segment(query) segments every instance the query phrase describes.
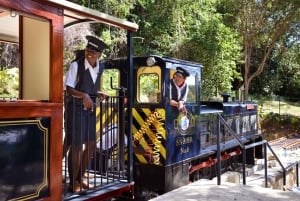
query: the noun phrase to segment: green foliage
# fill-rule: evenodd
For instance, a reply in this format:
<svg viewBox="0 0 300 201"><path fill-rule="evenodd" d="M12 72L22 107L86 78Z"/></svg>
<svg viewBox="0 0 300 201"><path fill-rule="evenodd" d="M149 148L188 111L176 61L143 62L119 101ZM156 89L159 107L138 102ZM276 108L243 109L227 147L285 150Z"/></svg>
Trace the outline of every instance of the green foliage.
<svg viewBox="0 0 300 201"><path fill-rule="evenodd" d="M158 78L157 74L151 73L149 74L145 74L141 75L139 79L140 87L140 93L143 94L155 94L157 92L158 86Z"/></svg>
<svg viewBox="0 0 300 201"><path fill-rule="evenodd" d="M116 90L111 88L119 88L120 86L120 80L118 74L119 76L119 71L115 69L111 69L109 70L104 70L102 77L103 81L100 83L103 83L103 86L101 86L101 91L102 91L106 93L111 96L116 96Z"/></svg>
<svg viewBox="0 0 300 201"><path fill-rule="evenodd" d="M300 129L300 118L296 116L290 115L281 115L277 113L269 113L266 115L264 115L262 123L262 127L273 127L274 129L278 128L277 129L282 127L285 126L290 128L296 130Z"/></svg>
<svg viewBox="0 0 300 201"><path fill-rule="evenodd" d="M232 94L232 82L238 83L237 88L241 85L245 76L245 62L250 61L249 75L255 74L252 85L249 86L250 92L268 95L273 94L299 94L299 81L299 68L293 64L299 65L299 59L291 63L292 54L286 54L281 58L277 56L276 49L292 38L296 39L299 34L299 1L290 0L254 1L243 0L238 3L234 0L203 0L199 1L189 0L166 0L162 1L148 0L122 0L122 2L114 0L73 0L73 2L122 18L135 22L139 25L138 31L133 35L134 55L156 54L199 62L203 64L202 89L202 99L208 99L212 97L217 97L224 92ZM126 32L103 25L93 25L93 30L95 34L102 37L110 46L109 54L104 56L112 58L126 56ZM245 46L250 49L249 60L245 60ZM265 54L269 48L275 47L271 52L270 56ZM261 74L264 70L264 64L266 73ZM287 40L280 40L282 36Z"/></svg>
<svg viewBox="0 0 300 201"><path fill-rule="evenodd" d="M287 38L284 38L282 44L286 45L279 45L274 49L270 58L266 65L265 71L258 77L253 81L252 86L250 92L254 94L269 95L278 95L296 99L300 99L300 63L299 65L300 57L299 53L300 49L300 44L295 41L291 41ZM255 57L259 58L259 54Z"/></svg>
<svg viewBox="0 0 300 201"><path fill-rule="evenodd" d="M133 34L134 55L158 54L202 63L203 67L201 99L209 99L213 97L217 97L224 92L232 94L232 83L237 80L242 83L246 70L245 66L246 62L250 62L249 75L256 73L249 88L251 93L267 95L279 95L300 97L299 40L300 0L292 0L253 1L245 0L238 1L234 0L166 0L162 1L150 0L70 0L72 2L124 19L137 23L139 27L138 31ZM111 47L103 54L103 58L113 58L127 56L126 31L104 24L98 23L70 33L65 32L64 71L66 71L70 63L74 58L74 50L81 49L85 47L84 39L85 35L92 34L101 38ZM7 55L18 55L18 48L10 49L5 45L0 44L0 66L4 69L17 66L19 61L12 56ZM4 78L0 79L2 94L8 94L4 91L9 82ZM245 56L246 49L251 54ZM264 68L259 69L260 65Z"/></svg>
<svg viewBox="0 0 300 201"><path fill-rule="evenodd" d="M297 26L299 30L300 10L300 1L289 0L283 1L279 0L265 1L255 1L243 0L234 7L237 9L228 9L238 18L234 22L242 38L242 43L244 51L244 63L243 72L246 100L248 96L248 90L253 79L261 75L264 70L269 58L270 58L273 51L276 46L281 46L282 38L289 32L289 40L299 37L299 32L295 31ZM272 91L274 84L271 81L267 91ZM227 0L232 4L236 0ZM222 1L226 4L227 1Z"/></svg>
<svg viewBox="0 0 300 201"><path fill-rule="evenodd" d="M19 88L19 72L18 68L12 68L10 69L4 68L4 70L0 70L0 97L3 98L18 98Z"/></svg>
<svg viewBox="0 0 300 201"><path fill-rule="evenodd" d="M228 28L224 26L219 18L215 17L210 19L199 28L200 33L196 35L191 39L185 42L186 52L185 51L187 60L195 60L202 63L204 65L202 79L202 97L207 99L213 96L217 96L221 93L225 92L229 93L231 92L232 82L235 78L240 79L240 74L237 70L237 63L240 58L240 47L238 43L237 35Z"/></svg>
<svg viewBox="0 0 300 201"><path fill-rule="evenodd" d="M170 5L168 1L158 2L152 1L145 5L138 7L134 10L140 18L139 29L138 33L139 37L144 39L142 44L138 43L134 48L136 54L144 54L151 53L165 55L173 57L202 63L204 66L202 79L202 97L206 99L224 92L231 92L231 82L235 79L241 79L241 75L236 69L237 63L240 59L241 48L239 45L239 39L237 33L224 25L222 16L216 12L215 8L217 1L213 0L197 1L190 0L186 1L176 0Z"/></svg>

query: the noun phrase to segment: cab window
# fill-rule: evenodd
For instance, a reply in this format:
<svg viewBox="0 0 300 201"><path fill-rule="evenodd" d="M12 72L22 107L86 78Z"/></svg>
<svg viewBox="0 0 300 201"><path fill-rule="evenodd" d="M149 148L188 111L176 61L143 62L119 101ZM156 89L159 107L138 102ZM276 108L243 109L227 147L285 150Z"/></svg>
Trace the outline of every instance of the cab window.
<svg viewBox="0 0 300 201"><path fill-rule="evenodd" d="M159 66L154 66L150 67L141 67L138 69L137 76L137 101L141 103L156 103L160 102L161 98L161 89L160 85L161 81L161 70Z"/></svg>
<svg viewBox="0 0 300 201"><path fill-rule="evenodd" d="M196 86L197 78L199 81L199 78L198 78L196 73L192 72L190 72L190 75L186 78L186 82L188 86L188 93L186 102L192 103L196 103L197 99L197 91ZM170 79L172 79L174 74L177 71L175 70L171 70L170 73Z"/></svg>

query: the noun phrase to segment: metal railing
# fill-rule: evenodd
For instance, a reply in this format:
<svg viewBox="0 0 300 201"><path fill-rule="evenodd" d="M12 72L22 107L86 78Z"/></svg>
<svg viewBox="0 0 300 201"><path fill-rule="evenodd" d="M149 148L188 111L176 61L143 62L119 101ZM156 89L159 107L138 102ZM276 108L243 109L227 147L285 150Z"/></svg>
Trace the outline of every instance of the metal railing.
<svg viewBox="0 0 300 201"><path fill-rule="evenodd" d="M266 150L266 145L267 141L265 140L247 145L244 145L244 144L241 139L241 136L239 135L234 131L232 129L227 123L225 119L222 117L220 113L217 113L217 181L219 186L221 183L221 136L220 138L221 132L221 124L223 125L234 138L242 149L243 156L242 154L243 160L242 166L243 172L243 184L246 185L246 151L247 149L255 147L255 146L264 145L265 150ZM267 169L265 169L265 184L267 188ZM267 161L267 156L265 151L264 153L264 161L266 167Z"/></svg>
<svg viewBox="0 0 300 201"><path fill-rule="evenodd" d="M63 176L64 180L63 187L63 194L64 200L70 200L85 195L91 194L97 191L105 192L106 189L108 192L112 185L119 183L128 183L130 175L125 158L127 148L128 140L124 130L124 97L109 97L103 101L96 97L92 97L95 103L95 107L93 111L84 109L82 99L71 97L67 97L72 103L68 106L69 112L64 115L65 121L71 121L72 125L65 124L65 130L63 162ZM70 179L70 173L73 174L76 164L80 166L78 175L82 175L82 179L78 181L78 176L74 176ZM76 134L80 134L80 142L73 137L67 136ZM78 155L79 159L77 163L72 155ZM89 155L93 156L88 161L84 158ZM77 154L78 148L81 150L79 155ZM88 143L91 141L96 141L93 143ZM82 154L86 151L87 155Z"/></svg>
<svg viewBox="0 0 300 201"><path fill-rule="evenodd" d="M282 170L283 181L283 185L286 185L286 171L295 166L296 166L296 176L297 188L299 185L299 161L297 161L285 167L284 166L278 157L269 144L266 140L263 140L246 145L242 142L241 137L240 135L239 135L234 131L232 129L228 124L224 118L218 112L217 117L217 181L219 186L221 183L221 136L220 138L221 132L221 124L223 125L234 138L242 149L242 156L243 164L242 162L243 176L243 185L246 185L246 150L258 146L263 145L264 151L264 172L265 186L267 189L268 185L268 175L267 154L267 148L271 151L274 156L276 160L279 164L283 171Z"/></svg>
<svg viewBox="0 0 300 201"><path fill-rule="evenodd" d="M295 166L296 168L296 177L297 187L299 187L299 161L296 161L292 163L287 166L284 166L283 164L277 155L274 151L269 144L268 142L267 145L268 148L271 152L280 166L282 170L283 182L284 187L286 184L286 172L291 168Z"/></svg>

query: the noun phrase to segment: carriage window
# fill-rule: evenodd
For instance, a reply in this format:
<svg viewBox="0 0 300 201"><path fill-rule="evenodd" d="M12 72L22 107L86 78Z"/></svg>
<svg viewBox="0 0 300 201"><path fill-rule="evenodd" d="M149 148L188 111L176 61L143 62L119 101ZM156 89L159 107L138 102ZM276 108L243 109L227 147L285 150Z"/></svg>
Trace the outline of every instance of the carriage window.
<svg viewBox="0 0 300 201"><path fill-rule="evenodd" d="M1 10L0 11L1 16L0 21L0 26L5 28L0 29L0 99L15 99L19 98L19 34L18 36L19 30L19 20L18 16L12 17L9 11Z"/></svg>
<svg viewBox="0 0 300 201"><path fill-rule="evenodd" d="M13 12L0 9L0 27L6 27L0 30L0 99L19 99L42 100L49 100L50 70L50 22L44 19L40 19L37 17L31 18L18 13ZM19 33L22 32L22 42L19 41ZM38 32L31 27L40 27ZM20 74L20 69L22 69L22 74Z"/></svg>
<svg viewBox="0 0 300 201"><path fill-rule="evenodd" d="M161 99L160 83L161 71L160 67L156 66L157 67L142 67L138 69L137 76L137 98L138 102L145 103L158 103Z"/></svg>
<svg viewBox="0 0 300 201"><path fill-rule="evenodd" d="M19 45L17 44L12 43L0 42L0 95L0 99L17 99L19 96L19 56L18 58ZM15 55L14 57L11 55Z"/></svg>
<svg viewBox="0 0 300 201"><path fill-rule="evenodd" d="M101 82L100 91L102 91L106 93L111 96L117 96L117 90L111 88L111 85L116 88L119 88L120 86L120 73L118 69L104 69L101 79Z"/></svg>

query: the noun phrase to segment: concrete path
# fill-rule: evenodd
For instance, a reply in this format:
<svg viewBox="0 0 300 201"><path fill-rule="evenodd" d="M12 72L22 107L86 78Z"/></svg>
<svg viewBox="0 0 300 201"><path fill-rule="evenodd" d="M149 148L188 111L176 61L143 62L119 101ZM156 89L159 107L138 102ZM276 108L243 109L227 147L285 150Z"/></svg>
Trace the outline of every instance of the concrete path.
<svg viewBox="0 0 300 201"><path fill-rule="evenodd" d="M212 180L200 180L166 193L158 197L151 199L151 201L278 201L300 201L300 187L296 187L297 179L296 167L287 172L286 179L286 185L283 187L282 169L274 158L270 151L268 151L268 184L269 188L265 188L264 166L264 161L261 159L257 161L257 165L247 169L246 185L243 185L241 177L241 172L227 172L221 175L221 185L217 185L216 177ZM300 165L300 149L297 148L289 150L282 149L282 145L278 148L275 143L272 147L276 153L284 167L287 167L291 164L298 162ZM298 140L300 137L296 136L295 138L291 138L292 142ZM281 189L289 189L285 191ZM298 171L300 173L300 166Z"/></svg>
<svg viewBox="0 0 300 201"><path fill-rule="evenodd" d="M222 182L222 185L217 185L216 181L200 180L167 193L160 196L150 200L153 201L273 201L277 200L284 201L300 201L300 191L290 191L274 190L269 188L265 188L258 186L251 186L239 184L235 184L226 182Z"/></svg>

